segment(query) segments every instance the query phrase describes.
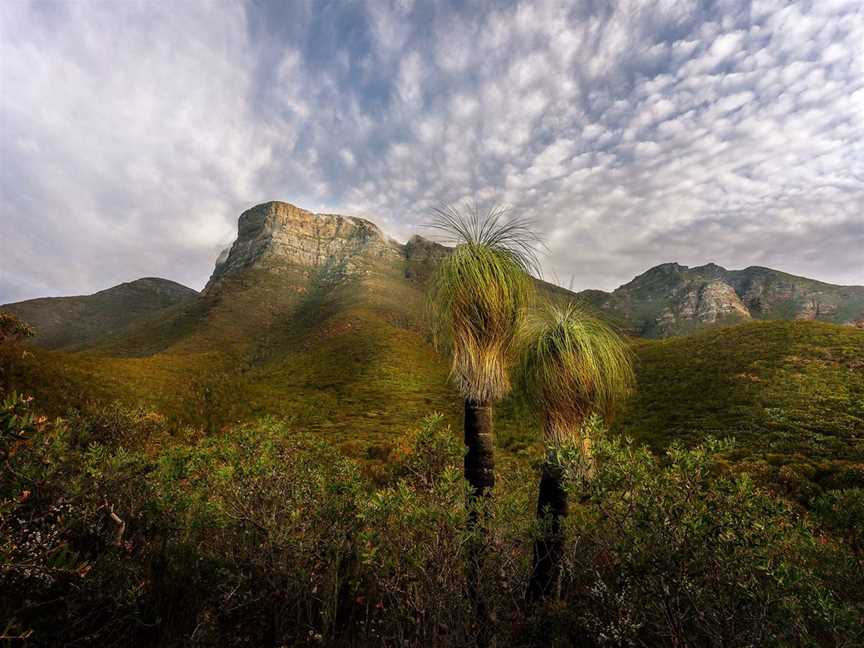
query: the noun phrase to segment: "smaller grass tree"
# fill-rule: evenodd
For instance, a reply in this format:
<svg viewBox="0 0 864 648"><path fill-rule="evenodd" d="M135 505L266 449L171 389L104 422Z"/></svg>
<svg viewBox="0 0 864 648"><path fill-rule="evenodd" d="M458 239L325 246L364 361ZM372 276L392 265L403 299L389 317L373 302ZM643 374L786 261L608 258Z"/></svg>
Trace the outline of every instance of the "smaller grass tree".
<svg viewBox="0 0 864 648"><path fill-rule="evenodd" d="M631 352L625 339L607 325L571 303L563 307L547 304L525 324L526 345L520 373L528 399L541 415L547 452L539 487L537 511L543 530L534 547L533 568L528 590L529 601L536 602L551 593L559 580L560 560L563 550L563 520L568 514L568 497L564 485L560 454L563 449L575 449L582 470L590 474L592 467L589 419L596 415L608 419L622 399L629 393L634 383Z"/></svg>

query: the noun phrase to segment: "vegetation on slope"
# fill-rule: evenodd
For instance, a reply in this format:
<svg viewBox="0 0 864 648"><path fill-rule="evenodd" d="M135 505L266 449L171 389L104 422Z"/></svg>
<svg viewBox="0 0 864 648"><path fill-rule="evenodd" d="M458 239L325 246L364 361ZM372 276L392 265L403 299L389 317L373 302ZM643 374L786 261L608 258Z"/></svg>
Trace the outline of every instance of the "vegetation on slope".
<svg viewBox="0 0 864 648"><path fill-rule="evenodd" d="M429 339L406 316L422 308L422 292L392 288L370 290L365 296L350 287L318 295L305 309L298 309L262 337L243 362L203 343L197 352L160 354L141 358L58 353L32 349L24 356L0 352L0 380L5 388L32 393L51 416L64 414L69 408L116 399L157 409L177 425L195 425L213 431L266 414L282 417L339 444L351 456L369 461L375 470L383 470L384 460L406 427L430 410L442 411L455 428L462 417L455 392L447 385L447 364L432 349ZM812 322L755 322L662 341L634 341L639 386L611 429L661 451L676 439L694 445L710 435L736 438L739 447L727 459L805 503L827 488L864 484L864 333L851 328ZM497 444L512 455L538 461L542 449L538 424L517 394L504 401L497 415ZM387 303L376 295L393 295Z"/></svg>
<svg viewBox="0 0 864 648"><path fill-rule="evenodd" d="M181 304L192 302L198 296L198 292L172 281L156 278L143 278L85 296L42 298L2 306L2 310L12 313L33 326L37 334L34 342L43 348L73 350L87 347L141 319Z"/></svg>
<svg viewBox="0 0 864 648"><path fill-rule="evenodd" d="M694 444L709 435L736 438L740 447L728 457L756 476L784 484L789 493L807 500L824 488L864 484L864 331L818 322L758 322L708 331L687 337L636 343L638 387L626 409L616 421L612 429L660 450L675 440Z"/></svg>
<svg viewBox="0 0 864 648"><path fill-rule="evenodd" d="M0 357L0 383L36 395L52 413L61 414L70 406L83 407L89 401L119 400L154 408L179 425L199 425L210 431L269 414L296 421L343 447L351 455L380 463L399 432L433 409L446 413L454 424L460 412L447 381L447 365L434 350L423 322L425 286L405 279L403 263L370 261L351 273L336 264L315 269L289 268L274 272L261 268L248 269L238 276L223 278L216 287L191 304L183 304L105 338L85 353L59 353L33 348L24 356Z"/></svg>

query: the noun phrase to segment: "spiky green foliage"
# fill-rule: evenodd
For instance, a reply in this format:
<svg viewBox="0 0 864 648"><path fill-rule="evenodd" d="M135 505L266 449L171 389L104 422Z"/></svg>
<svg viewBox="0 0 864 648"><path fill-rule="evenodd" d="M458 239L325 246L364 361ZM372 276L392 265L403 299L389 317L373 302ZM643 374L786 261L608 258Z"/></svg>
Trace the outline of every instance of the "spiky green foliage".
<svg viewBox="0 0 864 648"><path fill-rule="evenodd" d="M520 375L531 403L541 411L548 443L555 444L576 439L583 424L590 415L595 413L607 418L630 391L634 382L631 352L625 339L608 325L583 311L572 303L562 306L547 304L525 322L526 349L523 358Z"/></svg>
<svg viewBox="0 0 864 648"><path fill-rule="evenodd" d="M476 206L463 211L452 208L436 210L432 226L446 233L456 246L453 252L442 260L432 279L429 294L429 305L436 344L448 350L451 356L451 379L465 398L478 402L498 400L508 393L511 386L508 369L515 355L515 341L527 308L532 299L534 287L530 274L538 270L535 248L540 243L527 221L517 218L505 219L505 211L497 209L482 213Z"/></svg>

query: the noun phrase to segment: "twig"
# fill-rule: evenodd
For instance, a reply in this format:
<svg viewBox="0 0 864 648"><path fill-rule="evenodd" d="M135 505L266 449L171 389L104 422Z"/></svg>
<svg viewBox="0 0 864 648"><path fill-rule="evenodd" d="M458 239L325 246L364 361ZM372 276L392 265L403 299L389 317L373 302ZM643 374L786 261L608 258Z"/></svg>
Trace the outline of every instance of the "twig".
<svg viewBox="0 0 864 648"><path fill-rule="evenodd" d="M126 522L115 513L113 504L109 503L107 497L103 497L103 505L112 521L117 525L117 531L114 546L123 547L123 539L126 528Z"/></svg>

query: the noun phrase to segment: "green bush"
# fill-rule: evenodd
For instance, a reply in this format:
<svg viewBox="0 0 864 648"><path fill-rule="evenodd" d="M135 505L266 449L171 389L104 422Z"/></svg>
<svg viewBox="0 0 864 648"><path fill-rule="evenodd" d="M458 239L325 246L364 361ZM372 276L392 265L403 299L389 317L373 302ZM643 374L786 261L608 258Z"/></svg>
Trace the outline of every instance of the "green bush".
<svg viewBox="0 0 864 648"><path fill-rule="evenodd" d="M171 431L148 411L112 406L52 423L11 427L28 430L0 466L0 619L6 635L29 635L34 645L231 646L286 645L476 645L481 628L466 583L468 545L478 540L467 530L461 444L439 416L428 417L390 452L386 485L369 482L358 464L328 444L271 419L205 436ZM755 487L746 477L727 476L715 456L728 448L713 442L688 451L676 447L660 458L627 442L607 439L594 432L597 467L592 480L582 477L567 452L559 458L570 470L571 508L560 598L539 609L527 609L523 598L530 571L538 474L526 463L507 465L482 516L488 532L476 569L499 645L673 646L855 645L862 617L859 491L833 491L821 497L813 518ZM23 421L30 405L18 396L3 420Z"/></svg>
<svg viewBox="0 0 864 648"><path fill-rule="evenodd" d="M593 644L747 646L819 645L843 638L847 641L857 632L855 607L822 571L826 559L836 566L849 564L821 548L811 524L787 504L757 489L746 476L730 477L719 472L716 455L728 449L728 445L712 440L689 451L673 445L662 460L622 439L602 439L595 445L597 472L589 479L577 467L570 471L571 496L582 502L569 521L569 550L566 558L563 603L571 614L561 632Z"/></svg>

